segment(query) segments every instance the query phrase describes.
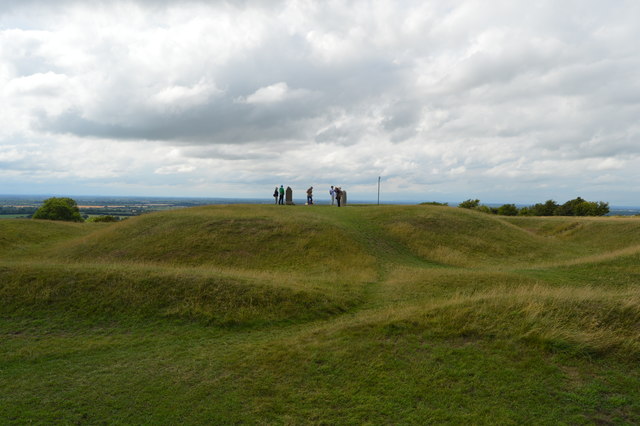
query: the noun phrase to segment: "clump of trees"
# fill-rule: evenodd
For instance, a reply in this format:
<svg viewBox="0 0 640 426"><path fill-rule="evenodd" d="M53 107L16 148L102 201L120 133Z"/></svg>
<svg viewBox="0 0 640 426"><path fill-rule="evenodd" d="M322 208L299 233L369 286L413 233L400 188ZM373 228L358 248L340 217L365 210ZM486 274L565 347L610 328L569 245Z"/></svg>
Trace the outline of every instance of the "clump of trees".
<svg viewBox="0 0 640 426"><path fill-rule="evenodd" d="M514 204L505 204L497 208L479 204L481 200L475 199L469 199L459 204L459 207L481 211L486 213L510 216L603 216L609 213L609 203L600 201L595 202L584 200L580 196L563 204L559 204L553 200L548 200L543 203L538 203L534 205L518 209Z"/></svg>
<svg viewBox="0 0 640 426"><path fill-rule="evenodd" d="M480 205L480 200L478 199L469 199L462 202L457 206L461 208L473 209L477 209Z"/></svg>
<svg viewBox="0 0 640 426"><path fill-rule="evenodd" d="M84 220L80 213L78 206L75 200L65 197L54 197L44 200L43 204L32 216L33 219L40 219L66 221L77 222L83 222Z"/></svg>

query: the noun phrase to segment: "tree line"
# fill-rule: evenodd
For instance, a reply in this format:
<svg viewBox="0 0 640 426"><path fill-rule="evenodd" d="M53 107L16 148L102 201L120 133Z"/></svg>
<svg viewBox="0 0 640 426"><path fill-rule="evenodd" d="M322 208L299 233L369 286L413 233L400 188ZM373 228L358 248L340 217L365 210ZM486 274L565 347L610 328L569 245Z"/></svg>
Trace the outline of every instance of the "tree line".
<svg viewBox="0 0 640 426"><path fill-rule="evenodd" d="M480 204L480 200L476 199L471 199L464 201L458 205L458 207L476 210L491 214L495 214L509 216L603 216L609 213L609 206L608 202L598 201L596 202L584 200L581 196L561 204L553 200L547 200L546 202L520 208L512 204L505 204L499 207L491 207Z"/></svg>
<svg viewBox="0 0 640 426"><path fill-rule="evenodd" d="M0 215L31 215L37 211L37 207L26 207L6 206L0 206Z"/></svg>

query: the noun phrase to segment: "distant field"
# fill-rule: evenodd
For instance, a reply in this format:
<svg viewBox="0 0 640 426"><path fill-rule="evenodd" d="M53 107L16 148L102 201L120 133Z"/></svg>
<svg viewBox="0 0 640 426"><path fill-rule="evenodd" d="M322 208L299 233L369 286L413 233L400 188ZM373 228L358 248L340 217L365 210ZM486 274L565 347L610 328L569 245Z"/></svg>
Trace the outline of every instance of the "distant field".
<svg viewBox="0 0 640 426"><path fill-rule="evenodd" d="M339 209L326 206L216 205L157 212L114 223L67 223L32 220L0 220L0 418L2 423L265 424L640 424L640 218L499 217L452 207L424 206L353 206Z"/></svg>
<svg viewBox="0 0 640 426"><path fill-rule="evenodd" d="M30 215L12 214L8 214L6 215L0 215L0 219L8 219L25 218L29 218L32 216Z"/></svg>

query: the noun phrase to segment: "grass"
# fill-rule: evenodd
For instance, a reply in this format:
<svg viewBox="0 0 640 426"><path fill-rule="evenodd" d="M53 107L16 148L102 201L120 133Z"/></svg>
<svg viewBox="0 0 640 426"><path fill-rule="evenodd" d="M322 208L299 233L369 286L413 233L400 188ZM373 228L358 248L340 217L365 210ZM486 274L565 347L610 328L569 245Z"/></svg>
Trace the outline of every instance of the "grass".
<svg viewBox="0 0 640 426"><path fill-rule="evenodd" d="M259 206L209 206L156 213L113 224L77 224L16 220L0 221L0 415L3 423L121 423L414 424L437 423L636 424L640 422L640 218L501 218L461 209L435 206L297 207Z"/></svg>

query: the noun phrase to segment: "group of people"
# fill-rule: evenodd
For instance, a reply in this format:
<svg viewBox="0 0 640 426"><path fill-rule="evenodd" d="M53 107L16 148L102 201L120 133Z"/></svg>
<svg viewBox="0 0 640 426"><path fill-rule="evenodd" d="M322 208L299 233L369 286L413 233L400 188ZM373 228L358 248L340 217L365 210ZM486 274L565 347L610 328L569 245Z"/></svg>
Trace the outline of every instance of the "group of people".
<svg viewBox="0 0 640 426"><path fill-rule="evenodd" d="M275 204L284 205L284 200L285 190L283 186L284 185L280 185L279 189L276 185L273 195L275 199Z"/></svg>
<svg viewBox="0 0 640 426"><path fill-rule="evenodd" d="M344 191L339 187L337 187L331 186L329 192L329 193L331 197L331 205L334 205L336 200L337 202L337 206L340 207L341 205L341 201L344 195Z"/></svg>
<svg viewBox="0 0 640 426"><path fill-rule="evenodd" d="M337 200L337 206L340 207L341 205L341 201L344 196L344 191L339 187L330 186L329 192L331 199L331 206L335 205ZM276 186L274 191L273 196L275 200L275 204L284 205L284 200L285 190L282 184L279 188ZM306 190L307 196L307 205L313 205L313 185Z"/></svg>

